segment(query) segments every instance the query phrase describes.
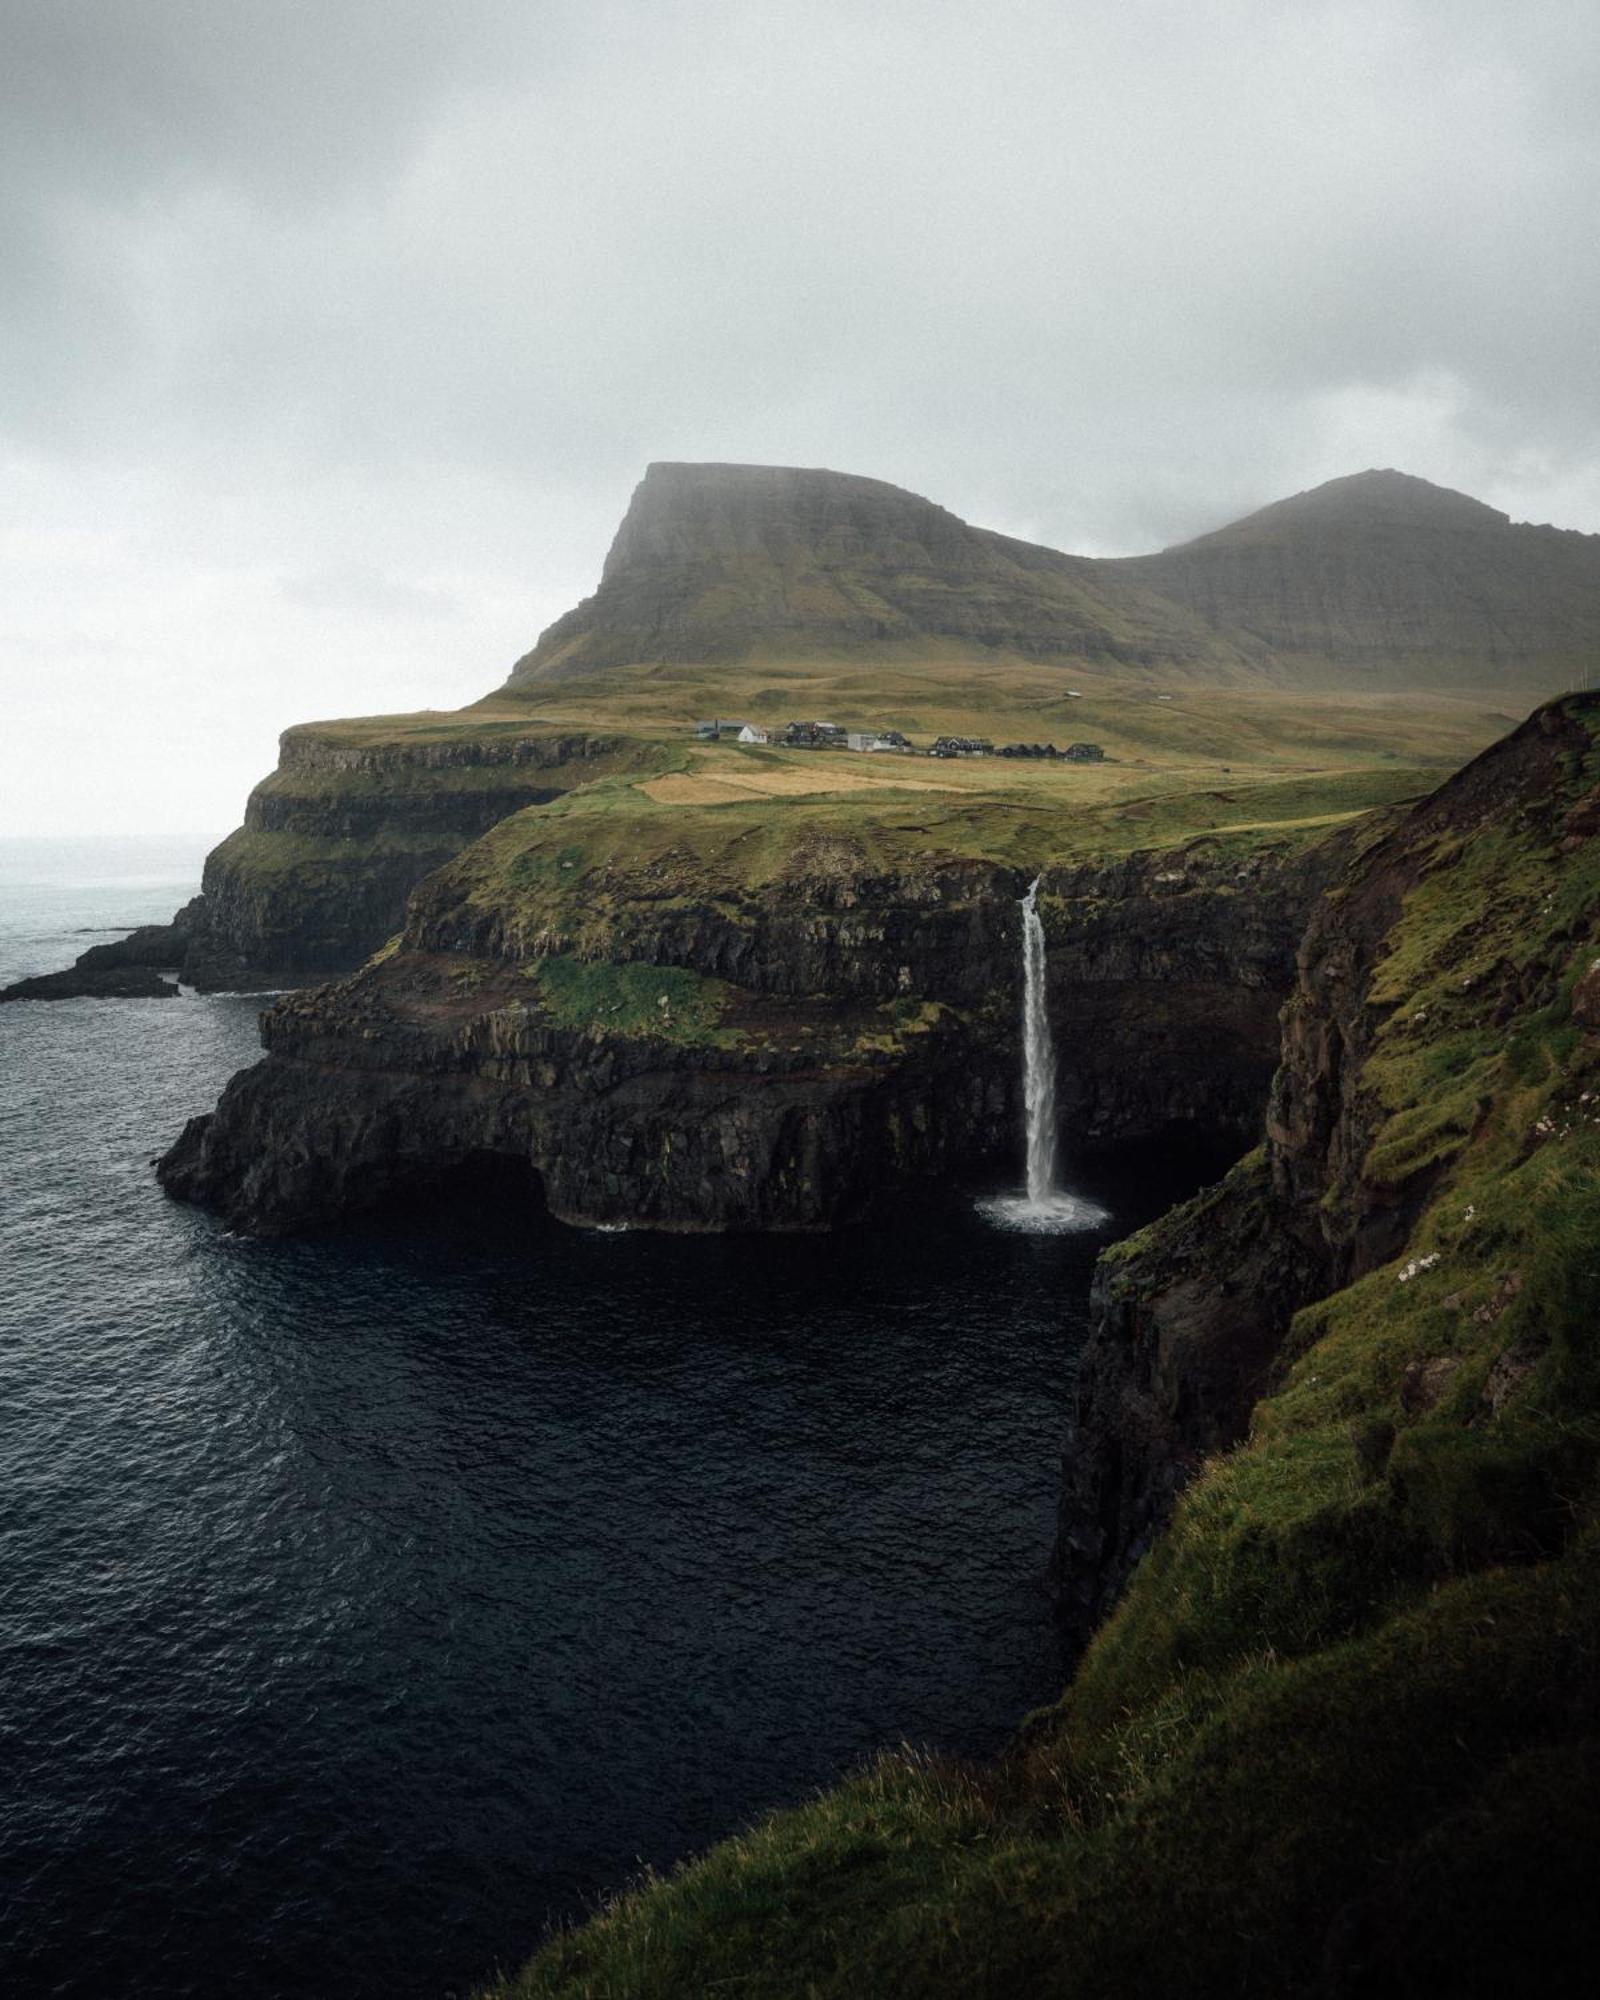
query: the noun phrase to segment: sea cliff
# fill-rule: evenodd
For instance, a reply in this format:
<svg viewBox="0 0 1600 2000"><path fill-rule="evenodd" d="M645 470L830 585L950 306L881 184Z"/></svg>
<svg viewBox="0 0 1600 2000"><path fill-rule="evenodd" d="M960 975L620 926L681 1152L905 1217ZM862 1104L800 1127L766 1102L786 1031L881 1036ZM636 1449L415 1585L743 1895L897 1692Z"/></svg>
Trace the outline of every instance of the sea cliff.
<svg viewBox="0 0 1600 2000"><path fill-rule="evenodd" d="M431 877L412 897L403 935L352 980L281 999L263 1019L266 1061L234 1081L213 1115L193 1122L160 1167L169 1191L218 1206L238 1228L281 1232L439 1186L494 1161L525 1176L525 1194L568 1222L680 1229L819 1228L863 1214L873 1196L911 1180L1005 1173L1016 1153L1021 874L948 855L888 866L800 808L763 869L749 860L738 821L713 828L714 846L659 864L606 846L607 821L529 811ZM1246 1142L1258 1119L1298 928L1343 848L1343 838L1242 854L1209 845L1045 872L1042 890L1053 1007L1073 1027L1063 1061L1063 1093L1086 1142L1144 1138L1175 1125Z"/></svg>

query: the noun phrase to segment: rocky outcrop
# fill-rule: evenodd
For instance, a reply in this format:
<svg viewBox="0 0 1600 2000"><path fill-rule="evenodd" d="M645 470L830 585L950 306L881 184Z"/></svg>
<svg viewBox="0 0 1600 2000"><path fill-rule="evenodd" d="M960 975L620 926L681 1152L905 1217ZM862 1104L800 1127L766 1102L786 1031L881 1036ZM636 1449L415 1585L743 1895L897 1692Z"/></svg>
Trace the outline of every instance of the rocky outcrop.
<svg viewBox="0 0 1600 2000"><path fill-rule="evenodd" d="M202 912L182 968L185 981L204 990L295 985L351 970L399 930L411 888L499 821L598 776L626 752L618 736L542 730L457 727L440 737L406 734L364 741L337 727L305 726L284 732L278 769L251 793L242 827L208 856L202 881Z"/></svg>
<svg viewBox="0 0 1600 2000"><path fill-rule="evenodd" d="M795 843L780 887L711 895L685 858L671 882L606 866L588 869L520 832L465 854L418 889L401 946L350 982L283 1000L263 1018L267 1060L233 1084L211 1118L195 1122L161 1167L170 1191L216 1205L240 1228L294 1229L428 1187L493 1158L531 1171L552 1211L568 1220L669 1228L817 1228L858 1215L871 1195L914 1179L971 1175L1016 1155L1021 876L992 864L948 859L889 872L846 861L839 841ZM1295 938L1313 895L1339 864L1336 848L1227 858L1199 844L1187 851L1046 873L1041 897L1068 1115L1089 1141L1139 1138L1183 1122L1246 1142L1256 1126Z"/></svg>
<svg viewBox="0 0 1600 2000"><path fill-rule="evenodd" d="M179 911L169 925L138 927L123 938L88 948L71 967L61 972L31 977L0 991L0 1001L79 998L162 998L176 995L176 976L192 945L201 920L201 900L196 898Z"/></svg>
<svg viewBox="0 0 1600 2000"><path fill-rule="evenodd" d="M1548 707L1457 774L1365 851L1315 909L1299 949L1263 1146L1218 1185L1103 1257L1094 1283L1094 1330L1080 1358L1075 1417L1068 1440L1055 1571L1065 1623L1081 1640L1094 1629L1201 1463L1245 1436L1255 1404L1281 1374L1294 1315L1403 1253L1443 1178L1493 1118L1512 1026L1541 1016L1572 983L1571 1017L1582 1027L1584 944L1596 935L1595 905L1582 887L1593 867L1592 808L1600 700L1572 696ZM1415 984L1425 968L1436 987L1418 1005Z"/></svg>
<svg viewBox="0 0 1600 2000"><path fill-rule="evenodd" d="M206 857L200 893L166 926L146 927L118 944L92 947L70 969L0 998L153 995L152 978L111 977L111 967L167 969L201 992L292 987L352 971L400 929L410 890L491 827L529 806L548 802L643 753L624 735L544 728L534 724L424 717L383 723L301 725L283 733L278 768L249 795L243 825Z"/></svg>

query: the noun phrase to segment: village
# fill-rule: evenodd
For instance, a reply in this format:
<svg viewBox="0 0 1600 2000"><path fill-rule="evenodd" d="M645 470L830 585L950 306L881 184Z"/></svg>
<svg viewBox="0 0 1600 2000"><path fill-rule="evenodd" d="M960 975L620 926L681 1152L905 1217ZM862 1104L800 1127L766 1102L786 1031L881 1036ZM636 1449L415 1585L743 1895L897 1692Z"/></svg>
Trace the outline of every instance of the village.
<svg viewBox="0 0 1600 2000"><path fill-rule="evenodd" d="M942 734L924 751L897 729L855 730L822 721L792 721L775 729L745 721L718 718L694 724L695 739L704 742L734 741L740 744L823 751L831 750L943 759L993 756L1086 763L1106 762L1103 747L1091 742L1074 742L1059 750L1054 743L1013 743L996 747L990 739Z"/></svg>

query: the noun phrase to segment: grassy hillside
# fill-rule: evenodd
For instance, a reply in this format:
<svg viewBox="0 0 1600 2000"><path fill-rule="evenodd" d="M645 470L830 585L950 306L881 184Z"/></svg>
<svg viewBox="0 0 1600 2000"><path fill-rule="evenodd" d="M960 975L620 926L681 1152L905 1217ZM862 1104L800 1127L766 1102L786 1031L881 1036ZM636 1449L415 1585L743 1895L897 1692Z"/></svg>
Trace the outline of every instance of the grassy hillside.
<svg viewBox="0 0 1600 2000"><path fill-rule="evenodd" d="M1400 1253L1300 1312L1247 1440L1196 1479L1057 1707L1033 1718L1002 1765L980 1772L904 1755L632 1892L493 1991L501 1995L970 1995L1578 1993L1600 1935L1591 1874L1600 1820L1600 1359L1593 1302L1600 1286L1600 747L1594 705L1552 797L1502 796L1452 838L1436 828L1390 931L1371 997L1380 1022L1357 1087L1371 1119L1362 1185L1427 1188ZM1222 1185L1112 1252L1112 1285L1158 1284L1175 1251L1271 1208L1264 1159L1255 1154Z"/></svg>

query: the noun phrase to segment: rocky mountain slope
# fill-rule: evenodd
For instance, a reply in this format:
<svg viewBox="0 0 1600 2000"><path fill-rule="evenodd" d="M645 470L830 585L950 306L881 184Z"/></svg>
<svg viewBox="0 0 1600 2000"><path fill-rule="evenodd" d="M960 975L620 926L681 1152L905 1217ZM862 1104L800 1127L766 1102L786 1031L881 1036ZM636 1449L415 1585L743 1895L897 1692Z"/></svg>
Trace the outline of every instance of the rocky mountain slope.
<svg viewBox="0 0 1600 2000"><path fill-rule="evenodd" d="M1104 1994L1364 1996L1586 1991L1600 1930L1591 1877L1600 1816L1600 1366L1593 1301L1600 1281L1600 700L1571 698L1546 708L1355 855L1316 909L1301 946L1265 1143L1220 1184L1105 1255L1064 1484L1060 1572L1077 1629L1103 1619L1060 1705L1030 1719L1010 1756L986 1772L903 1755L638 1890L544 1952L499 1994L656 1996L717 1988L757 1996Z"/></svg>
<svg viewBox="0 0 1600 2000"><path fill-rule="evenodd" d="M1211 682L1351 689L1497 688L1538 697L1581 683L1600 655L1600 537L1520 524L1475 500L1398 471L1372 471L1332 481L1160 555L1118 560L1081 559L974 528L939 506L882 482L819 470L734 465L658 464L647 469L610 551L598 591L551 627L512 672L510 689L528 691L642 662L711 662L830 650L850 654L965 647L1086 668Z"/></svg>
<svg viewBox="0 0 1600 2000"><path fill-rule="evenodd" d="M1333 481L1161 554L1103 564L1104 574L1180 605L1284 682L1375 689L1493 686L1537 696L1584 684L1600 667L1600 536L1519 523L1471 498L1397 471L1376 470Z"/></svg>
<svg viewBox="0 0 1600 2000"><path fill-rule="evenodd" d="M638 662L718 662L758 655L961 646L1133 670L1200 671L1222 680L1245 666L1235 646L1190 614L1116 578L1096 563L971 527L946 509L885 482L823 470L745 465L660 463L649 466L610 548L597 592L552 626L513 671L508 687L527 690Z"/></svg>

